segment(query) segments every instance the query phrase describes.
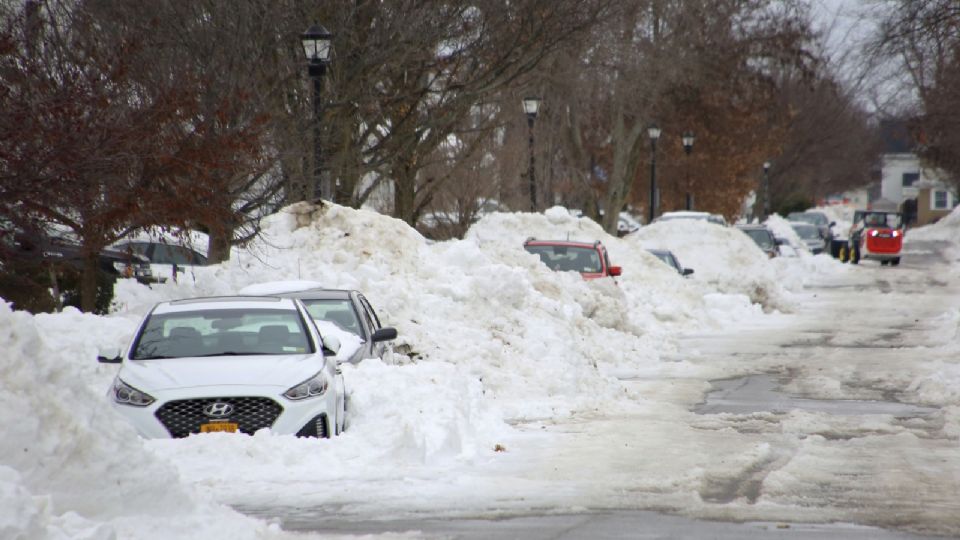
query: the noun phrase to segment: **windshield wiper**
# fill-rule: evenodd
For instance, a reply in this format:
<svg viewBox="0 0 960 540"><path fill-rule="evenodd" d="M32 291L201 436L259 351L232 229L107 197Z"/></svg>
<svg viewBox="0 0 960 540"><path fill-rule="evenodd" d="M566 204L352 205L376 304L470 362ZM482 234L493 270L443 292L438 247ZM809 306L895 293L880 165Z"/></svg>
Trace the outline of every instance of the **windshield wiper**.
<svg viewBox="0 0 960 540"><path fill-rule="evenodd" d="M151 356L135 357L131 359L136 360L144 360L161 359L180 358L178 357L162 355L153 355L155 356Z"/></svg>

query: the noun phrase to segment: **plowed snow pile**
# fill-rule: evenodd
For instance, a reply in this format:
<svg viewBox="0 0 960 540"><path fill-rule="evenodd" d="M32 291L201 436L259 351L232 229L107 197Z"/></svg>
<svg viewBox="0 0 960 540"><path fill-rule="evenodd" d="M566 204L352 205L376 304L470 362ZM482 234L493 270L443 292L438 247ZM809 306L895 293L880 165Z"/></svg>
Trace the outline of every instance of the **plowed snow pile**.
<svg viewBox="0 0 960 540"><path fill-rule="evenodd" d="M197 269L176 283L146 287L128 279L118 283L114 314L105 318L76 312L31 316L0 305L0 421L5 433L0 443L0 538L63 538L286 538L286 534L208 501L192 487L228 483L241 474L259 497L281 496L297 484L309 483L303 493L336 482L343 470L379 478L416 473L418 467L486 460L515 419L568 417L590 411L648 410L652 405L641 396L628 394L615 377L643 374L654 379L669 355L672 375L682 374L687 364L673 361L683 348L680 335L763 315L761 309L789 309L790 293L781 283L785 277L740 231L699 223L656 224L625 240L607 235L596 224L556 207L542 214L493 214L474 226L464 240L430 243L403 222L368 211L299 204L264 219L264 237L235 252L226 264ZM350 430L335 440L298 439L262 433L248 437L215 434L174 441L143 441L113 412L105 394L117 368L94 362L98 346L126 346L140 318L158 300L234 293L249 285L280 280L312 280L333 288L361 289L387 325L399 329L393 357L343 367L350 400ZM576 273L552 272L521 248L524 239L528 238L600 240L608 247L613 264L624 267L622 278L585 281ZM685 279L644 250L648 247L670 247L697 274ZM358 493L343 496L362 504L366 497Z"/></svg>

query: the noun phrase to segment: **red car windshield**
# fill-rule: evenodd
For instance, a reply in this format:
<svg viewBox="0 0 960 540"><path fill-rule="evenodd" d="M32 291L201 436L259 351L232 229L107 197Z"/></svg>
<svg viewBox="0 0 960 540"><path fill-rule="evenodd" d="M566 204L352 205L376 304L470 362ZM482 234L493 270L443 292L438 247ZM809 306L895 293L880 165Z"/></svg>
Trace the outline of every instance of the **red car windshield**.
<svg viewBox="0 0 960 540"><path fill-rule="evenodd" d="M601 273L603 270L598 250L592 247L586 247L563 245L534 245L528 244L524 246L528 252L538 255L543 263L549 268L556 271L573 271L583 273Z"/></svg>

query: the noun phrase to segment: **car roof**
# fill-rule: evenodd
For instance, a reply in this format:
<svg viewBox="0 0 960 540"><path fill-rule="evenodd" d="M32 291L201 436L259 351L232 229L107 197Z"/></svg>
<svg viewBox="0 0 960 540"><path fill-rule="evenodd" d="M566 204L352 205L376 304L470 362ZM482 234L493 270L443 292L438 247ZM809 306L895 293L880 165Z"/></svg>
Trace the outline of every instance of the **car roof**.
<svg viewBox="0 0 960 540"><path fill-rule="evenodd" d="M345 300L351 298L351 290L337 289L309 289L300 291L291 291L275 295L286 298L297 298L303 300Z"/></svg>
<svg viewBox="0 0 960 540"><path fill-rule="evenodd" d="M542 245L546 246L550 245L592 248L602 243L598 240L593 242L566 240L542 240L532 238L525 240L524 245Z"/></svg>
<svg viewBox="0 0 960 540"><path fill-rule="evenodd" d="M238 296L199 297L160 302L154 308L153 313L170 313L196 311L214 309L234 309L238 310L261 309L296 310L296 305L293 299L273 296Z"/></svg>

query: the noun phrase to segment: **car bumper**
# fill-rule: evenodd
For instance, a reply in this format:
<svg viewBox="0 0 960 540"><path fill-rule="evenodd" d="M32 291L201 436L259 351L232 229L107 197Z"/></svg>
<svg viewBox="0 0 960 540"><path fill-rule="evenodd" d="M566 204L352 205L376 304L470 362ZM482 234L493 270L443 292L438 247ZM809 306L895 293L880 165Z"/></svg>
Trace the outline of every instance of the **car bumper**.
<svg viewBox="0 0 960 540"><path fill-rule="evenodd" d="M136 407L114 402L114 408L133 425L139 434L145 438L156 439L173 437L170 430L158 417L158 411L171 402L181 403L199 400L217 400L221 398L229 402L233 398L258 398L275 402L279 409L279 413L272 422L261 427L269 427L274 434L296 434L322 414L326 414L329 426L333 426L336 418L337 404L337 395L332 384L322 396L294 401L281 396L288 389L274 386L262 386L198 387L159 391L143 390L156 399L148 407ZM227 416L216 420L227 422L236 422L239 418ZM205 418L203 422L208 423L214 420ZM184 422L197 420L183 418ZM200 431L191 429L191 434Z"/></svg>

